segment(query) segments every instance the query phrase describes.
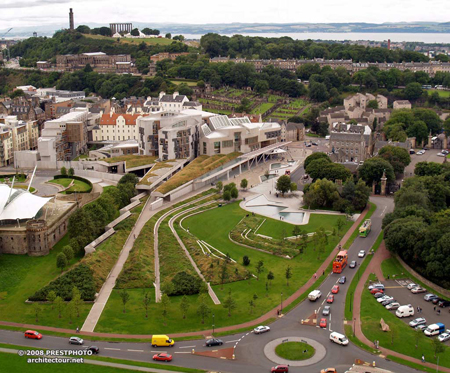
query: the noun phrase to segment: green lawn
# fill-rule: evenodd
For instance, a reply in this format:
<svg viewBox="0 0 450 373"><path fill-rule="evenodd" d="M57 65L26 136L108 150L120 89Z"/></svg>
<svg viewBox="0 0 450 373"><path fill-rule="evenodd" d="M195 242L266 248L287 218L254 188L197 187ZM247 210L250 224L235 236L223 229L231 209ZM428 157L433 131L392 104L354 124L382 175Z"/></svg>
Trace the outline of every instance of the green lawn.
<svg viewBox="0 0 450 373"><path fill-rule="evenodd" d="M255 108L252 112L252 114L263 114L271 108L275 104L271 103L263 103Z"/></svg>
<svg viewBox="0 0 450 373"><path fill-rule="evenodd" d="M73 161L80 161L82 159L87 159L89 158L88 155L80 154L82 155L80 155L73 159Z"/></svg>
<svg viewBox="0 0 450 373"><path fill-rule="evenodd" d="M434 351L432 338L428 338L421 332L417 332L401 319L397 318L394 313L385 309L382 305L378 304L375 298L366 289L363 293L361 301L361 316L362 330L365 336L371 341L378 340L381 346L406 355L419 359L424 355L427 362L435 363L438 361L434 357ZM439 355L439 363L441 366L450 367L450 348L444 345L445 351ZM383 318L390 328L390 332L382 332L379 321ZM372 274L371 279L375 279Z"/></svg>
<svg viewBox="0 0 450 373"><path fill-rule="evenodd" d="M64 192L85 192L92 188L91 187L91 186L83 181L69 178L63 178L59 179L51 180L48 182L61 185L65 188L66 188L70 185L72 181L74 181L73 186Z"/></svg>
<svg viewBox="0 0 450 373"><path fill-rule="evenodd" d="M450 91L448 90L436 90L432 89L434 90L428 90L430 96L432 92L438 92L439 96L445 98L446 98L450 97Z"/></svg>
<svg viewBox="0 0 450 373"><path fill-rule="evenodd" d="M285 359L292 360L305 360L311 358L315 353L315 349L308 344L301 342L286 342L279 345L275 347L275 353L279 356Z"/></svg>
<svg viewBox="0 0 450 373"><path fill-rule="evenodd" d="M123 156L118 156L109 158L105 158L100 161L103 161L109 163L113 163L123 161L127 162L126 163L126 167L127 169L141 166L148 165L155 163L157 157L153 156L139 155L121 155Z"/></svg>
<svg viewBox="0 0 450 373"><path fill-rule="evenodd" d="M14 189L22 189L26 190L28 189L28 185L14 185ZM33 193L36 189L34 187L30 187L30 193Z"/></svg>
<svg viewBox="0 0 450 373"><path fill-rule="evenodd" d="M20 183L25 182L26 178L25 176L21 175L15 177L15 183ZM1 177L0 175L0 183L4 183L5 181L5 177ZM8 177L10 184L12 181L13 177Z"/></svg>
<svg viewBox="0 0 450 373"><path fill-rule="evenodd" d="M185 84L192 87L193 86L197 86L197 81L183 80L171 80L172 83L176 85Z"/></svg>

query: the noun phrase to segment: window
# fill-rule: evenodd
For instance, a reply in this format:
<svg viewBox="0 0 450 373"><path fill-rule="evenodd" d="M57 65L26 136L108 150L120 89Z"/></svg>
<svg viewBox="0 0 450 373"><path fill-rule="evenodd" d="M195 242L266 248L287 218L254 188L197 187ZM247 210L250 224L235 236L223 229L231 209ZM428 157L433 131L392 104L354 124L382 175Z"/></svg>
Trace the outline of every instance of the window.
<svg viewBox="0 0 450 373"><path fill-rule="evenodd" d="M232 147L233 145L233 141L231 140L227 140L229 141L222 141L222 147L225 148Z"/></svg>

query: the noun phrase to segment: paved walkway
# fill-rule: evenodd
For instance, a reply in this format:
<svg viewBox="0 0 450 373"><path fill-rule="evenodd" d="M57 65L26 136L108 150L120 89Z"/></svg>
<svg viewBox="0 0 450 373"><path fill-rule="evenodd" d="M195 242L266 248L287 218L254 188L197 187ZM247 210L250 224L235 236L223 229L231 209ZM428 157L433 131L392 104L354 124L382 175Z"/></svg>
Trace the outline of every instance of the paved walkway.
<svg viewBox="0 0 450 373"><path fill-rule="evenodd" d="M244 323L215 329L215 332L229 332L243 328L249 328L267 321L268 319L277 317L278 306L257 319ZM105 338L147 339L149 338L149 334L141 335L115 334L109 333L100 333L82 329L80 334L87 336L93 336ZM10 322L0 321L0 325L12 326L30 329L35 329L63 333L73 333L74 329L62 329L53 327L24 324ZM292 303L311 287L315 283L316 279L312 276L308 281L286 300L282 302L286 307ZM361 223L364 219L369 209L367 206L366 208L357 220L347 232L339 243L343 246L345 242L349 239L353 232ZM174 338L196 336L208 336L212 335L212 330L199 331L186 333L176 333L170 334ZM326 269L335 257L338 246L332 251L328 257L322 264L317 271L318 274L323 273L324 275ZM145 206L142 212L146 211L147 215L154 214L157 210L148 212ZM111 287L111 292L115 283L108 282L109 278L107 281ZM97 317L97 321L100 316L101 312ZM168 203L164 208L169 207Z"/></svg>
<svg viewBox="0 0 450 373"><path fill-rule="evenodd" d="M365 271L362 275L355 291L353 302L353 315L355 319L355 326L354 324L355 335L359 340L368 346L373 346L373 342L368 340L362 332L360 315L361 309L361 300L362 294L365 289L365 285L371 273L375 273L380 280L385 280L381 270L381 262L390 257L390 254L385 246L385 242L383 241ZM436 369L436 365L431 363L422 363L421 360L393 351L383 347L379 347L379 349L384 356L391 355L411 362L425 366L429 368ZM438 367L441 372L450 372L450 368Z"/></svg>

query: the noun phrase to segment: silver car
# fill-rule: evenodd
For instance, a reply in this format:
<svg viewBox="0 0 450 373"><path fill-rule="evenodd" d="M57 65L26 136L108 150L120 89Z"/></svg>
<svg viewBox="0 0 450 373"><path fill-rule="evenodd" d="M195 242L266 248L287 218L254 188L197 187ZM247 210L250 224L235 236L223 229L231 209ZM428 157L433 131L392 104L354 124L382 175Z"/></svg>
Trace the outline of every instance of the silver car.
<svg viewBox="0 0 450 373"><path fill-rule="evenodd" d="M331 313L330 312L331 307L330 306L325 306L323 309L322 314L323 316L327 316Z"/></svg>
<svg viewBox="0 0 450 373"><path fill-rule="evenodd" d="M424 318L417 318L409 322L409 324L411 327L415 327L419 325L426 324L426 319Z"/></svg>
<svg viewBox="0 0 450 373"><path fill-rule="evenodd" d="M399 308L400 307L400 303L396 302L393 302L386 305L386 307L387 310L395 310Z"/></svg>

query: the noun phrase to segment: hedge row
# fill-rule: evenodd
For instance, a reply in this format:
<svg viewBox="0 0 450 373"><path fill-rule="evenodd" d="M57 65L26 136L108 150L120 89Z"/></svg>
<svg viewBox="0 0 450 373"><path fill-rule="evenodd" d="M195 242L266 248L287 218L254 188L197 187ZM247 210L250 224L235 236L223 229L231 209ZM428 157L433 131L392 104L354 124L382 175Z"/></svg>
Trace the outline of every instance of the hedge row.
<svg viewBox="0 0 450 373"><path fill-rule="evenodd" d="M54 177L55 181L57 179L73 179L78 180L85 183L89 185L90 187L88 190L84 191L77 191L79 192L71 191L66 191L66 194L81 193L89 193L92 191L93 187L92 183L88 180L79 176L73 175L74 176L62 175L55 175Z"/></svg>
<svg viewBox="0 0 450 373"><path fill-rule="evenodd" d="M82 299L86 301L93 301L95 298L95 285L92 271L86 264L81 264L66 273L39 290L28 299L31 301L46 301L48 293L53 290L55 293L66 301L70 301L72 297L72 291L73 287L77 287L80 292Z"/></svg>

